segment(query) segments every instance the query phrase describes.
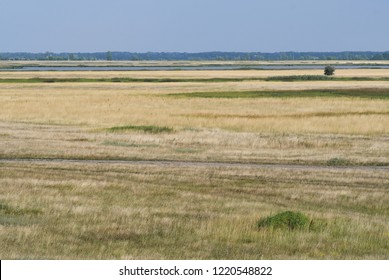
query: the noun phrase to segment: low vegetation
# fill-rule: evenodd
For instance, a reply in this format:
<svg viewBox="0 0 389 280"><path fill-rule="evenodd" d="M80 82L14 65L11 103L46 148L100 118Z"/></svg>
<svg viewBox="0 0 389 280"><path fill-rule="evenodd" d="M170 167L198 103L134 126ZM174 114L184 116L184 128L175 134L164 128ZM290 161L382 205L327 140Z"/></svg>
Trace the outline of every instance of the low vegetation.
<svg viewBox="0 0 389 280"><path fill-rule="evenodd" d="M296 75L292 76L284 76L262 77L218 78L144 78L117 77L107 78L42 78L38 77L30 78L4 78L0 79L0 83L10 84L17 83L218 83L233 82L256 81L271 81L290 82L313 81L389 81L389 77L336 77L330 76L308 75Z"/></svg>
<svg viewBox="0 0 389 280"><path fill-rule="evenodd" d="M267 217L262 219L258 222L258 229L265 228L295 230L309 229L310 219L305 215L299 212L285 211L272 216Z"/></svg>
<svg viewBox="0 0 389 280"><path fill-rule="evenodd" d="M295 75L293 76L276 76L270 77L263 79L266 81L273 81L288 82L309 81L363 81L389 81L389 78L385 77L337 77L331 76L309 75Z"/></svg>
<svg viewBox="0 0 389 280"><path fill-rule="evenodd" d="M140 126L128 125L126 126L118 126L107 129L108 132L116 132L135 131L140 131L148 133L160 133L171 132L174 130L173 129L169 127L151 126L143 126L145 125Z"/></svg>
<svg viewBox="0 0 389 280"><path fill-rule="evenodd" d="M389 227L387 221L389 213L388 178L387 171L351 170L296 170L284 168L264 169L241 167L217 167L201 166L183 167L168 165L145 164L141 165L73 163L15 163L0 163L1 204L6 206L0 212L0 255L2 259L211 259L387 259L389 250ZM294 224L294 230L263 227L258 231L257 222L263 217L270 217L273 225L276 218ZM282 213L290 209L305 214L284 214L275 218L271 213ZM28 209L40 209L31 214Z"/></svg>
<svg viewBox="0 0 389 280"><path fill-rule="evenodd" d="M30 84L5 82L0 84L0 259L389 259L389 172L389 123L387 70L355 70L342 72L339 68L336 80L303 80L297 81L243 80L285 76L320 75L323 71L220 71L91 72L50 72L42 73L2 72L3 79L39 79ZM363 77L383 80L347 80L347 77Z"/></svg>
<svg viewBox="0 0 389 280"><path fill-rule="evenodd" d="M255 80L265 80L261 78L213 78L209 79L181 78L139 78L117 77L112 78L40 78L18 79L0 79L0 83L112 83L165 83L188 82L211 82L215 83L222 82L235 82Z"/></svg>
<svg viewBox="0 0 389 280"><path fill-rule="evenodd" d="M171 94L171 96L182 97L210 98L301 98L324 97L347 97L356 98L379 99L389 99L389 89L376 89L372 88L370 89L340 89L318 90L290 90L268 91L261 91L219 92L199 92L187 93Z"/></svg>

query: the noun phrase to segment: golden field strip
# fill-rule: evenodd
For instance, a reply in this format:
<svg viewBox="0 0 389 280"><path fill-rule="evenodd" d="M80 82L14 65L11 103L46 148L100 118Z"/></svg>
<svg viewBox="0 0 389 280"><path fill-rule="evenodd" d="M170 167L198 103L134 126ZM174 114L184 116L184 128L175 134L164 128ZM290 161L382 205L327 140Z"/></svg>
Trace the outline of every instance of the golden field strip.
<svg viewBox="0 0 389 280"><path fill-rule="evenodd" d="M314 81L282 82L258 81L212 82L137 82L115 83L104 82L0 83L0 259L389 259L389 99L385 96L389 81ZM61 78L176 78L180 79L239 78L309 75L322 75L322 70L251 70L203 71L138 71L0 72L0 79ZM302 212L320 227L314 230L297 230L257 229L258 219L287 210ZM294 97L293 93L309 90L351 90L367 93L381 91L384 98L366 98L355 96L330 96ZM389 69L338 69L336 77L389 77ZM244 92L291 92L285 97L261 96L247 97ZM229 91L238 94L240 98L230 98ZM216 163L233 163L237 165L220 165Z"/></svg>

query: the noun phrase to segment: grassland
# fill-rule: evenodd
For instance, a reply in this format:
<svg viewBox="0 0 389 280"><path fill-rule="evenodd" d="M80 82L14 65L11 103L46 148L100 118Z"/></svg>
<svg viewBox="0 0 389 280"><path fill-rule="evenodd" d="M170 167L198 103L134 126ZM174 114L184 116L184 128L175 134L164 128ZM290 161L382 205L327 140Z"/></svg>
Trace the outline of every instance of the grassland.
<svg viewBox="0 0 389 280"><path fill-rule="evenodd" d="M269 81L270 77L316 75L315 70L252 71L38 72L0 72L0 79L22 79L18 82L3 82L0 86L0 259L304 259L389 259L389 81L389 70L366 69L362 70L339 70L336 77L348 77L344 80L318 81ZM303 212L318 227L313 230L258 229L259 219L287 210ZM125 83L109 81L66 81L26 83L22 80L37 79L128 79ZM240 80L211 82L206 79L236 79ZM156 79L152 81L133 81L129 79ZM162 82L157 79L175 79L170 82ZM235 163L235 165L220 165L216 163Z"/></svg>
<svg viewBox="0 0 389 280"><path fill-rule="evenodd" d="M389 65L388 61L382 60L383 61L375 60L377 61L365 60L351 61L344 60L340 61L328 60L312 60L290 61L212 61L6 61L0 61L0 68L32 66L39 67L55 66L58 67L75 67L79 66L100 67L110 66L115 67L138 66L164 67L175 66L216 66L214 65L222 66L226 66L230 65L234 66L255 65L333 65L363 65L372 66Z"/></svg>

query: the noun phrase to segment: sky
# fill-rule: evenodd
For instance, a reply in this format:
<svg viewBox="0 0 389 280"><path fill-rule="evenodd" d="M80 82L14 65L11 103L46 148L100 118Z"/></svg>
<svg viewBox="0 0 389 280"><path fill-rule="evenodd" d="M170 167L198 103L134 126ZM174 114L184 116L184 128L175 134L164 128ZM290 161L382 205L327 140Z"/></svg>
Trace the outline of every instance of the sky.
<svg viewBox="0 0 389 280"><path fill-rule="evenodd" d="M88 52L111 51L146 52L196 52L219 51L258 52L307 51L389 51L389 0L197 0L8 0L0 0L0 52Z"/></svg>

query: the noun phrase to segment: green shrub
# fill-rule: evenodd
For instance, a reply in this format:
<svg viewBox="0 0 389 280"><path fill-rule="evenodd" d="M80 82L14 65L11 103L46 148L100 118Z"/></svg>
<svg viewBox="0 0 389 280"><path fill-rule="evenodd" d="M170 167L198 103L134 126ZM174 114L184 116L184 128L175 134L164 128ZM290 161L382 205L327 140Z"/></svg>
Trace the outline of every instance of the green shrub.
<svg viewBox="0 0 389 280"><path fill-rule="evenodd" d="M263 228L286 229L291 230L304 229L309 229L310 225L310 219L302 213L298 212L287 211L278 214L261 219L258 223L258 228Z"/></svg>
<svg viewBox="0 0 389 280"><path fill-rule="evenodd" d="M331 76L334 75L335 69L333 66L326 66L324 70L324 74L327 76Z"/></svg>

